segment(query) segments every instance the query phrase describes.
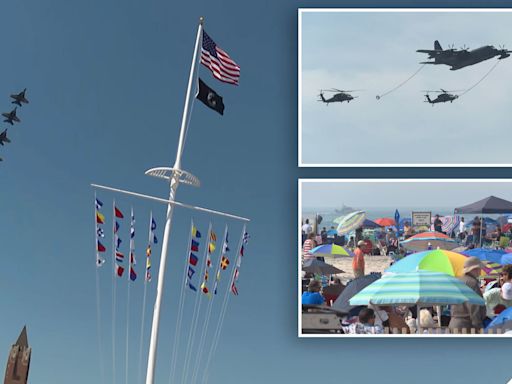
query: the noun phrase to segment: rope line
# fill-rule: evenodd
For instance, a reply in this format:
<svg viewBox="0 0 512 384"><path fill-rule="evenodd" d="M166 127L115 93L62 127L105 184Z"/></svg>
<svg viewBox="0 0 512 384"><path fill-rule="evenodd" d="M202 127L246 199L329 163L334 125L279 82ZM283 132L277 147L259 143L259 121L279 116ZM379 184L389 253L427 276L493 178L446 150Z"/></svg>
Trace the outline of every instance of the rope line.
<svg viewBox="0 0 512 384"><path fill-rule="evenodd" d="M387 91L381 95L377 95L376 98L378 100L391 93L398 89L404 85L414 77L424 68L426 64L423 64L408 78L404 81L399 84L393 88L391 90Z"/></svg>

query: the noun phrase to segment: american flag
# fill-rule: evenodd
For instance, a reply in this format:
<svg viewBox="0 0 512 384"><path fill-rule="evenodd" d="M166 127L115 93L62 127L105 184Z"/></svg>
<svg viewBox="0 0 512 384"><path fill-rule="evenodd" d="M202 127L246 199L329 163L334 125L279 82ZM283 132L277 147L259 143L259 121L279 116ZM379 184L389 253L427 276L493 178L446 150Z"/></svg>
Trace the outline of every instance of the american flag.
<svg viewBox="0 0 512 384"><path fill-rule="evenodd" d="M240 66L234 62L226 52L216 45L216 44L203 29L201 56L201 63L211 70L214 77L221 81L232 84L237 85L240 75Z"/></svg>

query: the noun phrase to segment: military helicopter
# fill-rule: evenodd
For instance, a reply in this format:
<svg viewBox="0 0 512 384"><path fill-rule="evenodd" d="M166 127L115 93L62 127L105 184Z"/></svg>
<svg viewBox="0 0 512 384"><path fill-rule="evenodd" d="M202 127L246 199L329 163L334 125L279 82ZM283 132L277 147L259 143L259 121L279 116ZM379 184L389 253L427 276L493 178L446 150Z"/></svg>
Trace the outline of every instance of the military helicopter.
<svg viewBox="0 0 512 384"><path fill-rule="evenodd" d="M20 120L16 115L16 111L17 107L16 107L10 112L2 113L2 117L3 115L6 119L3 121L13 125L15 124L12 122L20 122Z"/></svg>
<svg viewBox="0 0 512 384"><path fill-rule="evenodd" d="M451 103L459 97L459 95L453 94L448 92L460 92L459 90L455 91L446 91L442 89L439 91L421 91L423 92L427 92L425 96L427 100L424 101L427 102L434 106L434 104L439 103L449 102ZM429 95L429 92L440 93L435 99L431 99Z"/></svg>
<svg viewBox="0 0 512 384"><path fill-rule="evenodd" d="M24 90L17 94L13 94L9 96L13 99L15 100L11 102L13 103L11 104L15 104L21 107L23 102L25 104L29 103L25 96L26 91L26 87Z"/></svg>
<svg viewBox="0 0 512 384"><path fill-rule="evenodd" d="M320 90L320 100L328 105L329 103L338 102L342 103L343 101L347 101L347 104L348 103L355 98L359 97L357 96L353 96L349 93L351 92L355 92L360 90L347 90L332 89L328 90ZM326 92L331 92L335 94L330 98L326 99L323 93Z"/></svg>
<svg viewBox="0 0 512 384"><path fill-rule="evenodd" d="M460 49L456 49L452 48L444 50L437 39L434 43L434 50L419 49L417 52L429 54L429 59L434 59L434 61L421 62L420 64L432 64L437 65L442 64L450 66L450 70L456 70L479 63L497 56L499 60L504 59L509 57L512 51L506 49L502 46L498 49L491 45L487 45L476 49L470 50L465 46Z"/></svg>

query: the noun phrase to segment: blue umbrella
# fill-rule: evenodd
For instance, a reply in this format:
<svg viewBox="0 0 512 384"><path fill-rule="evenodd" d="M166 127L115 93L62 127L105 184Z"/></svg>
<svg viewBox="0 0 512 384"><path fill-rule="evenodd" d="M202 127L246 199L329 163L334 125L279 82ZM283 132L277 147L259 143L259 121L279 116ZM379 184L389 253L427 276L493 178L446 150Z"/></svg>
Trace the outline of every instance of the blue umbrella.
<svg viewBox="0 0 512 384"><path fill-rule="evenodd" d="M366 218L362 225L363 228L370 229L381 228L381 226L373 221Z"/></svg>
<svg viewBox="0 0 512 384"><path fill-rule="evenodd" d="M504 330L508 330L512 329L512 307L509 307L503 311L497 316L493 319L485 329L486 333L490 330L495 330L499 329Z"/></svg>
<svg viewBox="0 0 512 384"><path fill-rule="evenodd" d="M333 236L337 235L337 231L335 229L331 229L327 231L327 235L329 236Z"/></svg>
<svg viewBox="0 0 512 384"><path fill-rule="evenodd" d="M503 265L508 264L512 264L512 254L507 253L503 250L499 250L483 248L476 248L468 250L461 252L461 253L467 256L475 256L481 260L488 261L499 264Z"/></svg>

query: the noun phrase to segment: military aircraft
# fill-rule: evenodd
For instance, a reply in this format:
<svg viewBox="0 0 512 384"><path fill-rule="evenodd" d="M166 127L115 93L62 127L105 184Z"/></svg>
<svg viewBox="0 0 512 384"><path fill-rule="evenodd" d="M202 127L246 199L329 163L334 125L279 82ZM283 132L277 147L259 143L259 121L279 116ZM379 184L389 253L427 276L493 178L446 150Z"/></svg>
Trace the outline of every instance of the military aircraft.
<svg viewBox="0 0 512 384"><path fill-rule="evenodd" d="M17 94L13 94L9 96L13 99L15 100L13 101L11 102L21 107L23 102L25 104L29 103L25 96L26 88L23 91Z"/></svg>
<svg viewBox="0 0 512 384"><path fill-rule="evenodd" d="M509 57L512 51L503 48L498 49L491 45L483 46L479 48L471 50L465 47L458 50L453 48L444 50L437 39L434 43L434 50L419 49L417 52L429 54L429 59L434 59L434 61L427 61L419 63L421 64L432 64L437 65L442 64L450 66L450 70L456 70L479 63L497 56L499 60Z"/></svg>
<svg viewBox="0 0 512 384"><path fill-rule="evenodd" d="M16 115L16 111L17 107L16 107L10 112L6 113L2 113L2 117L3 115L6 119L3 121L13 125L15 124L12 122L20 122L20 120Z"/></svg>
<svg viewBox="0 0 512 384"><path fill-rule="evenodd" d="M442 89L439 91L424 91L422 92L427 92L425 96L427 100L424 101L427 102L434 106L434 104L439 103L449 102L451 103L459 97L458 95L449 93L450 92L456 92L454 91L446 91ZM431 99L429 95L429 92L433 92L440 93L435 99Z"/></svg>
<svg viewBox="0 0 512 384"><path fill-rule="evenodd" d="M0 135L0 145L4 146L4 143L9 143L11 142L10 139L7 138L7 129L5 129Z"/></svg>
<svg viewBox="0 0 512 384"><path fill-rule="evenodd" d="M320 100L328 105L329 103L338 102L342 103L343 101L347 101L347 104L348 103L355 98L359 97L350 95L350 92L355 92L358 90L347 90L345 91L337 89L332 89L330 90L321 90L319 96L320 96ZM326 99L324 96L323 92L332 92L335 94L330 98Z"/></svg>

